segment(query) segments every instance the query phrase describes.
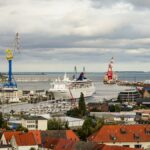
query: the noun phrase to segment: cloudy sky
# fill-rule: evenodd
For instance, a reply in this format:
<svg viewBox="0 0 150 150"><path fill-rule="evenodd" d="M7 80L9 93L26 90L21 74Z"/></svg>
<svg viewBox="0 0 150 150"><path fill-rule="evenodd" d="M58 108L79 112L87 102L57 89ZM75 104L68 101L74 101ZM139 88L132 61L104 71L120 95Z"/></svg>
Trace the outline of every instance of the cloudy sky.
<svg viewBox="0 0 150 150"><path fill-rule="evenodd" d="M20 53L15 51L13 70L16 71L73 71L75 64L78 68L80 71L84 65L87 71L94 71L99 72L106 71L108 62L112 56L115 58L114 69L119 70L150 71L150 0L0 0L0 71L7 71L7 62L5 59L5 48L13 48L13 42L15 37L15 33L19 31L20 37Z"/></svg>

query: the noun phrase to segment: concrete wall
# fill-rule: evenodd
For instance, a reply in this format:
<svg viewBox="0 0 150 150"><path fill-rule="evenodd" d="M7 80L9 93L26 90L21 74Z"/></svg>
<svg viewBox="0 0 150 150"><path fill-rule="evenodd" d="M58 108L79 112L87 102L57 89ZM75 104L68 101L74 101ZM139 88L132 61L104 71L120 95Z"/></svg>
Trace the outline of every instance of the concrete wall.
<svg viewBox="0 0 150 150"><path fill-rule="evenodd" d="M37 120L39 121L33 120L26 120L22 119L21 123L23 127L29 128L27 129L30 130L38 130L36 129L41 130L47 130L47 120ZM32 126L34 127L31 127Z"/></svg>
<svg viewBox="0 0 150 150"><path fill-rule="evenodd" d="M38 120L38 130L47 130L47 122L49 121L45 120Z"/></svg>
<svg viewBox="0 0 150 150"><path fill-rule="evenodd" d="M2 145L7 145L7 144L4 134L3 134L1 138L0 143L4 144Z"/></svg>
<svg viewBox="0 0 150 150"><path fill-rule="evenodd" d="M135 145L141 145L143 146L141 147L145 149L150 148L150 142L117 142L113 143L104 143L102 144L112 145L121 146L125 145L129 145L130 148L135 148Z"/></svg>

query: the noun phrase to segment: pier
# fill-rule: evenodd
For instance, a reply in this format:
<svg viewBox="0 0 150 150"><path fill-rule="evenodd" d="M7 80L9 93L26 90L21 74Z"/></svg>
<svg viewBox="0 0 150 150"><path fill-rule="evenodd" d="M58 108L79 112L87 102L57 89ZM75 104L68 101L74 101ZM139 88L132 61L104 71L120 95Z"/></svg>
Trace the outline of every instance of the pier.
<svg viewBox="0 0 150 150"><path fill-rule="evenodd" d="M35 77L17 77L15 78L17 82L50 82L51 80L51 78L49 77L37 77L33 76Z"/></svg>

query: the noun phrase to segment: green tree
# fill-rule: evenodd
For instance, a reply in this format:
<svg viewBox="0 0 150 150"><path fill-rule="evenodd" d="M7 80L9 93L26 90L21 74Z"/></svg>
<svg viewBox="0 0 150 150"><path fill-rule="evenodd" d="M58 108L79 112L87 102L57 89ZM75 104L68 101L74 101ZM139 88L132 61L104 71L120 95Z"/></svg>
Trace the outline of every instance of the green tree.
<svg viewBox="0 0 150 150"><path fill-rule="evenodd" d="M0 111L0 128L2 128L4 123L4 121L2 113Z"/></svg>
<svg viewBox="0 0 150 150"><path fill-rule="evenodd" d="M87 117L84 122L82 126L83 127L79 129L78 128L77 133L80 138L80 139L85 140L86 140L88 136L89 136L101 128L104 124L104 119L102 118L103 119L99 119L88 117Z"/></svg>
<svg viewBox="0 0 150 150"><path fill-rule="evenodd" d="M19 125L16 129L16 131L21 131L28 132L28 129L24 127L21 125Z"/></svg>
<svg viewBox="0 0 150 150"><path fill-rule="evenodd" d="M120 112L121 110L120 105L115 105L115 112Z"/></svg>
<svg viewBox="0 0 150 150"><path fill-rule="evenodd" d="M69 127L68 126L68 122L67 121L63 121L60 119L53 118L53 119L48 120L48 130L57 130L68 129Z"/></svg>
<svg viewBox="0 0 150 150"><path fill-rule="evenodd" d="M13 114L16 112L12 109L10 112L13 117Z"/></svg>
<svg viewBox="0 0 150 150"><path fill-rule="evenodd" d="M115 112L115 106L114 105L110 105L109 108L110 113L111 112Z"/></svg>
<svg viewBox="0 0 150 150"><path fill-rule="evenodd" d="M67 110L67 115L73 117L80 117L80 115L81 117L80 112L78 108L73 108L75 109L72 109L68 111Z"/></svg>
<svg viewBox="0 0 150 150"><path fill-rule="evenodd" d="M79 101L79 102L78 106L79 104L79 109L81 116L84 116L86 113L86 106L85 102L84 95L85 94L81 93Z"/></svg>
<svg viewBox="0 0 150 150"><path fill-rule="evenodd" d="M30 150L37 150L33 147L31 147Z"/></svg>

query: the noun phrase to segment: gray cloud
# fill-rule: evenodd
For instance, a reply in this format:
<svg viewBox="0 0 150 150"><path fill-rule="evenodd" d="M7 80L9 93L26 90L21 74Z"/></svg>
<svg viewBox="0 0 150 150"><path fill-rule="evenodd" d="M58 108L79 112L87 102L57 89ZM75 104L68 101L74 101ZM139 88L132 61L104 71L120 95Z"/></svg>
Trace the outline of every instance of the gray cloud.
<svg viewBox="0 0 150 150"><path fill-rule="evenodd" d="M16 32L20 32L20 48L21 54L17 53L14 54L15 70L20 71L23 67L25 71L32 70L39 71L37 64L39 64L41 71L48 71L58 69L66 68L70 71L75 64L82 65L86 65L90 72L100 67L100 72L106 69L104 64L113 56L114 56L118 63L125 66L131 63L134 65L129 67L129 71L136 67L137 69L142 70L137 64L137 60L144 65L147 66L149 56L150 44L150 29L149 31L150 21L146 18L150 18L150 12L148 8L150 3L146 0L141 1L139 0L104 0L106 1L98 0L61 0L63 1L55 0L14 0L12 1L8 0L4 1L0 0L0 9L1 13L0 28L0 59L5 60L5 49L14 47L13 46L14 37ZM0 64L0 68L6 68L7 66L6 60L4 64ZM118 65L118 70L123 68Z"/></svg>

